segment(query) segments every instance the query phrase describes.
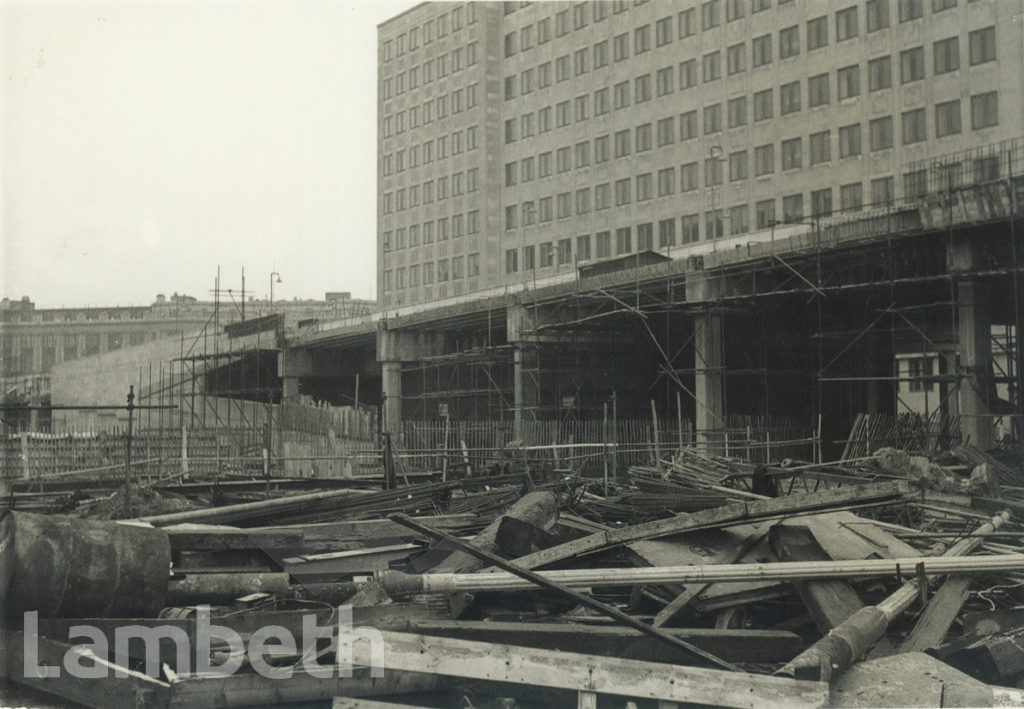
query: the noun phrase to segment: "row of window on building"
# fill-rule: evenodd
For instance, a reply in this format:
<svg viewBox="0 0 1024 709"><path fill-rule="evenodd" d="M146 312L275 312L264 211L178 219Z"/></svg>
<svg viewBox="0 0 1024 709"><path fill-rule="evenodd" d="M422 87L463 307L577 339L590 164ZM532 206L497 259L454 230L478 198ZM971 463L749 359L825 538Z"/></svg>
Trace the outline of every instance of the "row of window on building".
<svg viewBox="0 0 1024 709"><path fill-rule="evenodd" d="M457 239L465 235L473 236L480 232L479 210L472 210L465 213L444 216L421 223L410 224L382 232L383 251L392 252L434 243L435 239L440 243L452 238Z"/></svg>
<svg viewBox="0 0 1024 709"><path fill-rule="evenodd" d="M780 141L777 158L776 144L771 143L707 158L702 163L695 161L578 189L575 193L575 213L580 214L652 199L719 185L726 179L735 182L801 168L829 163L836 157L842 159L862 156L864 148L861 122L840 127L836 132L827 130ZM628 158L634 148L639 153L652 150L654 127L649 123L607 135L506 163L504 181L506 187L550 177L553 169L560 173L610 161L613 150L615 158ZM958 99L934 105L934 137L939 138L961 133L961 103ZM998 120L998 92L988 92L971 97L971 125L975 130L995 125ZM536 210L536 220L547 221L553 213L550 196L539 200L535 210L532 201L506 207L506 229L518 227L517 214L523 214L522 224L529 225ZM900 117L901 139L904 145L928 140L926 108L904 111ZM868 149L873 152L891 149L894 145L894 120L891 115L870 120L867 125ZM658 146L666 146L674 141L674 116L657 123ZM572 193L556 195L557 217L572 216ZM838 142L838 151L833 150L833 138Z"/></svg>
<svg viewBox="0 0 1024 709"><path fill-rule="evenodd" d="M389 107L385 107L382 123L382 138L388 138L403 134L407 129L412 130L428 125L435 120L439 121L472 109L478 105L478 84L474 83L465 87L428 99L421 105L414 106L391 113Z"/></svg>
<svg viewBox="0 0 1024 709"><path fill-rule="evenodd" d="M709 0L700 4L699 26L696 7L692 7L617 35L612 38L614 62L649 51L654 47L659 48L696 35L700 31L706 32L722 26L723 0ZM579 2L572 9L571 25L569 8L505 34L504 55L510 57L551 41L553 23L555 37L566 36L571 30L583 30L589 23L600 23L609 17L609 4L604 2ZM860 37L860 7L853 5L836 12L834 18L836 43ZM864 26L868 34L888 28L891 22L889 0L867 0L864 6ZM747 16L748 2L750 14L755 15L772 7L771 0L724 0L726 23L742 19ZM829 16L823 15L806 21L806 45L809 52L829 45ZM898 17L900 24L924 17L925 0L898 0ZM780 31L780 59L799 53L799 28L795 26ZM959 0L931 0L932 13L939 13L957 6ZM766 35L759 40L768 46L759 50L755 39L754 53L770 60L770 36ZM629 7L613 3L613 12L625 12ZM780 0L779 6L790 4L793 0ZM602 42L602 52L607 55L607 42Z"/></svg>
<svg viewBox="0 0 1024 709"><path fill-rule="evenodd" d="M635 103L650 101L652 97L652 74L648 73L623 82L566 100L505 121L505 142L510 143L533 135L609 113L612 108L624 109ZM835 73L836 101L855 98L861 94L861 65L855 64L839 68ZM933 44L934 69L937 75L959 69L959 37L952 37ZM832 99L832 75L827 72L806 78L806 106L811 109L830 104ZM995 27L970 32L972 65L996 60ZM899 56L900 77L903 84L919 81L925 77L924 46L902 51ZM869 60L866 67L868 92L892 88L892 57L888 55ZM801 111L804 104L803 82L796 80L778 86L778 113L783 116ZM775 117L775 89L769 88L754 93L750 99L754 123ZM748 97L740 96L728 101L728 128L739 127L748 123ZM704 107L705 133L721 130L721 103ZM654 73L659 96L671 92L673 66ZM696 125L696 111L692 111L680 131L682 141L695 136L697 131L685 132L686 125ZM679 64L681 76L685 66L694 71L693 59ZM692 86L688 77L686 86Z"/></svg>
<svg viewBox="0 0 1024 709"><path fill-rule="evenodd" d="M33 336L4 336L4 342L0 344L0 359L3 363L2 371L4 375L26 374L34 372L37 352L40 359L39 371L49 371L58 362L58 348L62 361L71 361L81 356L86 357L99 354L103 351L110 351L145 344L148 339L157 339L161 333L134 332L101 334L97 333ZM170 337L174 332L164 334Z"/></svg>
<svg viewBox="0 0 1024 709"><path fill-rule="evenodd" d="M595 114L606 112L611 104L618 110L633 104L648 101L655 95L659 97L695 87L699 77L705 83L720 80L723 75L723 53L717 49L697 58L689 59L634 78L631 86L629 81L619 82L612 87L614 101L609 101L609 88L596 90L593 101ZM550 87L552 83L552 65L555 83L587 73L591 65L595 70L608 65L607 40L588 48L578 49L571 58L569 54L504 77L504 99L508 100ZM932 43L933 76L959 70L961 64L960 36L952 36ZM968 61L973 66L996 60L996 34L993 26L968 32ZM923 80L927 74L924 45L902 51L898 54L900 83L907 84ZM869 61L867 66L869 92L892 87L892 57L884 56ZM856 64L837 70L838 100L860 95L860 66ZM727 48L724 54L726 75L732 76L746 71L748 67L747 43L738 43ZM751 40L751 67L756 68L772 62L772 36L768 34ZM809 79L809 102L811 106L829 102L828 73L823 73ZM779 31L779 55L782 59L799 54L798 26Z"/></svg>
<svg viewBox="0 0 1024 709"><path fill-rule="evenodd" d="M383 292L431 285L435 283L443 283L478 277L480 273L479 253L472 253L465 256L455 256L393 269L383 270Z"/></svg>
<svg viewBox="0 0 1024 709"><path fill-rule="evenodd" d="M450 75L454 76L463 69L476 65L479 60L478 42L474 41L467 44L465 48L457 47L434 58L425 59L421 64L385 77L382 82L382 91L384 100L389 100L430 84L436 79L444 79Z"/></svg>
<svg viewBox="0 0 1024 709"><path fill-rule="evenodd" d="M408 52L413 52L419 48L421 39L424 46L448 36L450 30L452 34L457 33L466 25L472 25L478 21L476 2L469 2L454 7L449 11L444 12L383 42L382 55L385 63L404 56Z"/></svg>
<svg viewBox="0 0 1024 709"><path fill-rule="evenodd" d="M73 322L81 320L92 321L104 320L108 321L145 319L148 314L148 309L118 309L107 311L92 309L78 311L74 310L48 310L11 311L0 314L0 323L7 322L11 323L18 322L24 323L35 322Z"/></svg>
<svg viewBox="0 0 1024 709"><path fill-rule="evenodd" d="M477 149L479 145L479 126L474 125L453 131L450 135L443 135L420 144L397 150L393 153L384 154L381 158L381 169L384 177L432 164L435 160L442 161L450 156L456 156Z"/></svg>
<svg viewBox="0 0 1024 709"><path fill-rule="evenodd" d="M748 233L751 229L766 230L779 223L799 223L807 216L814 218L831 216L835 210L833 201L834 189L827 187L809 192L809 204L805 205L803 192L781 197L782 214L777 216L777 199L771 198L755 202L751 221L751 210L747 204L711 209L674 218L660 220L657 224L657 242L653 222L636 226L636 251L662 249L707 240ZM633 226L623 226L616 229L599 232L595 235L596 248L592 256L590 235L577 237L576 259L583 261L627 254L633 251ZM870 201L867 206L881 207L893 204L896 198L895 177L888 176L872 179L868 184ZM839 211L856 212L866 207L864 185L859 181L839 186ZM902 177L902 192L905 198L921 197L928 190L928 177L926 169L905 172ZM506 220L515 225L518 212L523 214L525 227L537 223L534 210L533 202L507 207ZM992 179L999 174L997 158L976 161L974 178L978 181ZM964 174L960 165L949 166L947 174L963 178ZM513 260L507 255L505 264L518 263L518 256ZM541 267L556 265L541 258ZM533 264L532 258L524 253L524 263ZM557 265L570 262L568 255L565 260L559 259ZM611 236L615 235L613 252ZM703 234L700 228L703 216ZM506 254L517 250L509 249Z"/></svg>
<svg viewBox="0 0 1024 709"><path fill-rule="evenodd" d="M480 188L479 183L479 168L474 167L464 171L458 171L449 176L443 176L427 180L420 184L416 184L383 193L381 197L381 210L385 215L418 207L421 203L425 205L456 197L477 192Z"/></svg>

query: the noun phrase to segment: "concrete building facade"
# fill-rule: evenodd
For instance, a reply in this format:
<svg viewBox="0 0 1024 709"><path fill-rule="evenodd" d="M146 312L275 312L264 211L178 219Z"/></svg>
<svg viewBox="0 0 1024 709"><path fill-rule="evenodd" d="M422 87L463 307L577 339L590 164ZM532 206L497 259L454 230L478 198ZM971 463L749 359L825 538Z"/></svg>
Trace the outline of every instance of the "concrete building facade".
<svg viewBox="0 0 1024 709"><path fill-rule="evenodd" d="M777 222L805 223L843 211L856 213L923 196L934 161L942 156L949 187L997 177L998 161L984 151L1024 133L1024 89L1018 71L1024 63L1024 3L1020 0L717 0L680 2L423 3L379 26L379 300L385 307L421 303L572 272L582 263L653 249L683 259L692 245L772 229Z"/></svg>
<svg viewBox="0 0 1024 709"><path fill-rule="evenodd" d="M57 365L170 339L178 342L183 335L196 332L211 324L226 325L244 319L241 303L202 301L190 296L175 294L169 297L158 295L153 303L147 306L109 307L39 308L27 297L14 301L5 298L0 305L0 381L4 388L4 397L13 401L30 398L45 399L50 393L50 374ZM248 299L244 315L249 319L274 312L288 314L291 323L314 319L335 320L366 315L376 309L374 301L352 298L348 292L328 293L323 301L275 301L272 310L268 300Z"/></svg>

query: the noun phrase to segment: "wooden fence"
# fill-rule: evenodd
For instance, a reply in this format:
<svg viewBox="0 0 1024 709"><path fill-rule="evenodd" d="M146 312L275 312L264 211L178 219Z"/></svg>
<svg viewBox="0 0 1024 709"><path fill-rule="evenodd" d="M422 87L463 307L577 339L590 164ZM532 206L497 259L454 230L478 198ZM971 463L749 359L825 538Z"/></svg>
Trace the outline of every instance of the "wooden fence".
<svg viewBox="0 0 1024 709"><path fill-rule="evenodd" d="M960 417L947 415L936 412L927 416L915 413L893 414L857 414L841 458L849 459L871 455L881 448L888 447L924 454L950 449L963 441Z"/></svg>
<svg viewBox="0 0 1024 709"><path fill-rule="evenodd" d="M634 465L651 465L687 445L708 445L713 452L757 463L793 458L814 460L818 441L814 432L787 420L733 416L724 430L698 433L689 419L648 419L549 421L523 421L522 438L515 442L511 421L409 421L394 444L402 470L485 472L529 464L533 468L601 475L606 466L612 474ZM203 476L262 476L266 466L273 475L332 478L381 472L380 451L374 412L300 404L261 406L223 426L223 400L207 403L208 420L205 427L197 417L186 417L183 427L137 427L132 434L132 474L136 477L159 478L183 472ZM57 433L17 433L2 440L0 476L9 479L40 479L78 475L88 479L119 478L124 475L128 444L125 426L99 430L68 430ZM263 449L271 450L265 462Z"/></svg>
<svg viewBox="0 0 1024 709"><path fill-rule="evenodd" d="M356 411L349 407L327 407L298 404L251 406L243 417L237 406L232 417L225 416L225 401L213 399L179 425L168 416L164 426L150 426L148 417L137 422L132 431L131 444L132 475L139 478L161 477L183 472L200 475L249 476L264 473L264 448L271 449L267 464L275 475L340 476L351 472L352 463L345 464L357 451L376 450L376 412ZM103 428L68 428L46 432L20 432L0 438L0 478L11 480L79 476L86 479L119 479L124 476L128 452L128 426L114 425ZM206 423L199 417L206 411Z"/></svg>
<svg viewBox="0 0 1024 709"><path fill-rule="evenodd" d="M729 427L712 433L695 432L691 420L681 418L656 423L653 419L549 421L523 421L521 441L514 441L512 422L431 420L405 422L401 441L396 441L405 462L412 467L426 469L468 465L473 470L488 470L520 457L550 468L589 473L603 467L608 456L613 470L635 465L646 465L668 457L682 446L709 444L718 452L755 463L792 458L811 460L815 458L819 442L816 431L788 420L737 416L729 418Z"/></svg>

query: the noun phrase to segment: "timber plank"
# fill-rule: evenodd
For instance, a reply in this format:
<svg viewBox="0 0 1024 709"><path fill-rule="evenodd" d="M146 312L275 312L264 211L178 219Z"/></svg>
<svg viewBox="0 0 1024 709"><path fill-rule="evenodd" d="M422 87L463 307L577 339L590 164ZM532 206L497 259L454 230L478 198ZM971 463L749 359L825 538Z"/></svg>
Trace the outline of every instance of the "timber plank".
<svg viewBox="0 0 1024 709"><path fill-rule="evenodd" d="M651 624L656 627L660 627L670 620L697 597L709 589L712 584L690 584L655 616ZM743 557L755 547L767 533L767 529L753 526L740 543L727 550L722 551L715 556L713 562L709 559L700 563L734 563ZM722 532L739 530L741 526L737 526ZM640 542L636 544L648 544L654 542Z"/></svg>
<svg viewBox="0 0 1024 709"><path fill-rule="evenodd" d="M331 709L421 709L421 705L415 705L355 697L335 697L332 702Z"/></svg>
<svg viewBox="0 0 1024 709"><path fill-rule="evenodd" d="M794 581L793 584L821 633L826 633L856 612L863 604L849 582L839 579L823 579L819 580ZM775 551L781 561L824 561L830 559L807 527L800 527L793 525L775 525L769 534Z"/></svg>
<svg viewBox="0 0 1024 709"><path fill-rule="evenodd" d="M252 673L238 673L223 677L184 676L172 684L167 709L225 709L229 707L263 706L277 704L293 706L301 702L327 701L339 696L356 697L406 694L444 690L451 685L447 678L411 671L387 671L383 677L372 677L369 667L353 667L351 677L314 677L298 668L289 679L268 678Z"/></svg>
<svg viewBox="0 0 1024 709"><path fill-rule="evenodd" d="M410 621L405 628L394 629L419 634L591 654L652 662L685 663L692 659L682 652L674 653L671 648L631 628L607 625L481 621L455 621L420 619ZM801 651L805 644L798 635L786 631L694 628L671 628L665 632L729 661L767 663L789 660Z"/></svg>
<svg viewBox="0 0 1024 709"><path fill-rule="evenodd" d="M806 526L829 558L837 560L850 559L866 559L874 557L889 558L902 558L919 556L920 552L870 520L845 510L800 518L781 523L785 525Z"/></svg>
<svg viewBox="0 0 1024 709"><path fill-rule="evenodd" d="M970 576L962 575L952 575L947 577L940 588L930 599L911 632L898 647L897 653L920 652L939 646L967 598L970 585L972 580Z"/></svg>
<svg viewBox="0 0 1024 709"><path fill-rule="evenodd" d="M46 665L58 670L59 676L41 678L28 675L25 671L25 634L20 631L10 631L4 639L8 654L10 679L43 692L96 709L133 709L144 706L148 709L161 709L166 706L170 698L170 684L127 669L128 677L116 678L112 669L108 669L107 678L82 679L72 676L63 666L64 655L72 648L71 644L43 637L29 638L30 643L35 643L38 653L37 660L40 666Z"/></svg>
<svg viewBox="0 0 1024 709"><path fill-rule="evenodd" d="M344 521L303 525L290 525L244 528L220 525L185 523L164 527L173 550L212 551L264 549L268 546L303 546L328 547L334 544L361 544L373 539L415 540L423 537L387 519L372 520ZM474 514L455 514L415 518L444 531L459 531L483 524L483 520Z"/></svg>
<svg viewBox="0 0 1024 709"><path fill-rule="evenodd" d="M384 631L379 642L371 644L362 638L353 644L353 657L357 663L382 667L388 670L414 670L443 675L624 696L750 709L790 709L794 706L822 707L828 696L828 686L824 683L710 669L677 666L546 650Z"/></svg>

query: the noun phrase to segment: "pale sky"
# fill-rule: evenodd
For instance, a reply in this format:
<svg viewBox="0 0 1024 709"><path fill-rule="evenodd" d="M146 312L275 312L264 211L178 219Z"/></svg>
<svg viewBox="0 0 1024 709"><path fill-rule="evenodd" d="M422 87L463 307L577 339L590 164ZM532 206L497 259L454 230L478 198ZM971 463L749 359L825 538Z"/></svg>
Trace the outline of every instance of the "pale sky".
<svg viewBox="0 0 1024 709"><path fill-rule="evenodd" d="M267 297L271 271L279 271L282 282L274 286L274 299L323 298L326 291L351 291L355 297L375 298L376 112L376 24L416 4L410 0L248 0L56 2L0 0L0 110L2 189L0 201L0 297L30 297L39 307L150 304L157 294L183 293L210 300L219 264L222 288L239 293L244 266L247 290L259 299Z"/></svg>

